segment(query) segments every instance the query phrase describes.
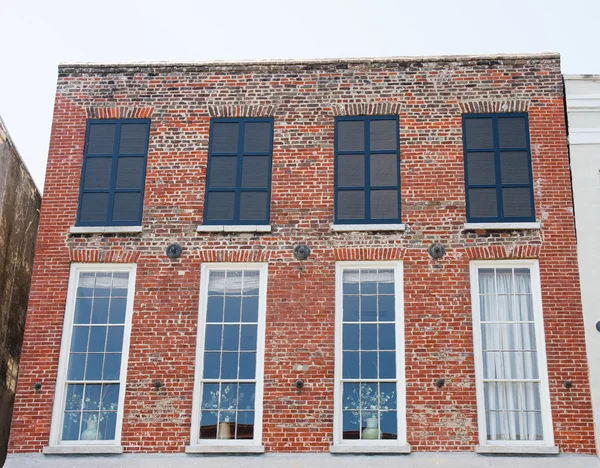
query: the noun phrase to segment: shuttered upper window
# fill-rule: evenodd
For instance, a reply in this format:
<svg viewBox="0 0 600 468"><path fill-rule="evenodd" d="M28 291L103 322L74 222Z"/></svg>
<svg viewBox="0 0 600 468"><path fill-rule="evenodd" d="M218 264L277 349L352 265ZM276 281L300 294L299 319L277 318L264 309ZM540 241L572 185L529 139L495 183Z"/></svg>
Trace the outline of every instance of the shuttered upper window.
<svg viewBox="0 0 600 468"><path fill-rule="evenodd" d="M150 121L146 119L134 120L88 120L85 145L77 221L78 226L128 226L141 224Z"/></svg>
<svg viewBox="0 0 600 468"><path fill-rule="evenodd" d="M369 224L400 223L400 217L399 124L397 116L353 116L351 117L338 117L336 121L335 146L336 161L335 176L335 223L344 224Z"/></svg>
<svg viewBox="0 0 600 468"><path fill-rule="evenodd" d="M535 221L535 208L534 203L528 122L527 113L504 113L502 114L475 114L463 116L463 130L467 212L468 222L526 222Z"/></svg>
<svg viewBox="0 0 600 468"><path fill-rule="evenodd" d="M273 118L242 118L240 119L213 119L211 123L204 217L204 224L237 224L241 225L268 224L269 218L271 166L273 139Z"/></svg>

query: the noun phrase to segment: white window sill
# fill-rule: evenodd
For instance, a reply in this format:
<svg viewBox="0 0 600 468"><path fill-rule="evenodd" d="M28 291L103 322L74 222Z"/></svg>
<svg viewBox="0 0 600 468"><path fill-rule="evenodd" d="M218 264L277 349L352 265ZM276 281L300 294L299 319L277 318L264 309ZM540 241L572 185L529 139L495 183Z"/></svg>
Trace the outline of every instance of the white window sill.
<svg viewBox="0 0 600 468"><path fill-rule="evenodd" d="M481 454L520 454L543 455L559 455L559 448L556 446L528 445L477 445L475 451L476 453Z"/></svg>
<svg viewBox="0 0 600 468"><path fill-rule="evenodd" d="M123 233L142 233L142 226L74 226L69 229L69 234L91 234L100 233L104 234Z"/></svg>
<svg viewBox="0 0 600 468"><path fill-rule="evenodd" d="M272 229L271 225L198 225L196 231L199 232L252 232L250 233L259 232L271 232Z"/></svg>
<svg viewBox="0 0 600 468"><path fill-rule="evenodd" d="M405 231L406 225L404 224L331 224L331 230L335 232L363 231L398 231L402 232Z"/></svg>
<svg viewBox="0 0 600 468"><path fill-rule="evenodd" d="M407 444L405 445L375 445L369 446L347 445L331 445L329 451L333 454L411 454L411 446Z"/></svg>
<svg viewBox="0 0 600 468"><path fill-rule="evenodd" d="M265 452L265 449L263 445L227 445L193 445L185 447L185 452L188 454L225 454L229 453L252 454L261 454Z"/></svg>
<svg viewBox="0 0 600 468"><path fill-rule="evenodd" d="M43 454L48 455L70 455L93 454L123 454L123 447L119 445L78 445L76 446L49 446L43 447Z"/></svg>
<svg viewBox="0 0 600 468"><path fill-rule="evenodd" d="M465 223L462 229L468 231L479 230L539 230L541 227L541 223L535 222L519 222L515 223Z"/></svg>

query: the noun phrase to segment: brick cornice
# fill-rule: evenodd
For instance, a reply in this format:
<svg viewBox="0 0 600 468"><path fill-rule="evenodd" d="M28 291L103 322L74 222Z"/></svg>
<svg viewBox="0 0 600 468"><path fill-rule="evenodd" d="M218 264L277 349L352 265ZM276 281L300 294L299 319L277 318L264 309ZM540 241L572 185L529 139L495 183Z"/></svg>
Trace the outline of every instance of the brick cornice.
<svg viewBox="0 0 600 468"><path fill-rule="evenodd" d="M387 260L398 260L403 258L406 252L406 248L398 247L392 247L388 248L342 248L334 249L334 256L336 261L364 261Z"/></svg>
<svg viewBox="0 0 600 468"><path fill-rule="evenodd" d="M236 250L222 250L210 249L208 250L200 250L198 254L201 262L261 262L267 262L271 257L272 251L240 249Z"/></svg>
<svg viewBox="0 0 600 468"><path fill-rule="evenodd" d="M503 245L470 247L466 249L469 260L484 260L488 259L492 260L501 259L516 259L539 258L541 249L540 245L532 244L527 245L510 246Z"/></svg>
<svg viewBox="0 0 600 468"><path fill-rule="evenodd" d="M401 103L393 102L376 102L372 103L368 102L356 103L351 104L335 103L331 104L332 113L336 116L372 115L397 115L401 112L402 105Z"/></svg>
<svg viewBox="0 0 600 468"><path fill-rule="evenodd" d="M127 118L132 119L151 118L154 108L152 107L86 107L86 114L88 119L123 119Z"/></svg>
<svg viewBox="0 0 600 468"><path fill-rule="evenodd" d="M69 251L69 258L71 262L82 263L136 263L140 256L140 251L109 250L71 249Z"/></svg>
<svg viewBox="0 0 600 468"><path fill-rule="evenodd" d="M215 118L225 118L248 117L271 117L275 114L277 107L276 105L239 105L217 106L212 105L208 107L210 117Z"/></svg>
<svg viewBox="0 0 600 468"><path fill-rule="evenodd" d="M528 112L531 102L528 100L510 100L472 100L459 102L458 104L462 113L491 113L514 112Z"/></svg>

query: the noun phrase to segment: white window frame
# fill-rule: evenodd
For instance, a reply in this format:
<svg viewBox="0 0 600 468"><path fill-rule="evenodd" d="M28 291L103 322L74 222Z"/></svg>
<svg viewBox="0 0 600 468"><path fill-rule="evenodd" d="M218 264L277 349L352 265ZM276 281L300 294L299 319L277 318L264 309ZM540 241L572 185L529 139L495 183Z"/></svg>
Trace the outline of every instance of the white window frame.
<svg viewBox="0 0 600 468"><path fill-rule="evenodd" d="M404 306L403 265L401 261L385 261L373 262L369 261L353 262L340 261L336 263L335 300L335 363L333 445L330 451L334 453L410 453L410 448L406 440L406 390L405 367L404 322ZM398 439L374 440L342 439L343 424L342 345L343 305L343 271L350 269L394 269L394 274L396 342L397 416Z"/></svg>
<svg viewBox="0 0 600 468"><path fill-rule="evenodd" d="M538 260L483 260L470 262L471 295L473 318L474 357L475 367L479 438L480 447L476 450L481 453L558 453L554 449L554 443L548 376L540 278L539 265ZM479 269L485 268L527 268L530 272L534 325L536 340L537 361L540 385L540 404L542 420L543 440L537 441L522 440L518 441L500 440L487 440L487 431L483 375L483 365L479 291ZM544 451L545 446L553 449L549 451Z"/></svg>
<svg viewBox="0 0 600 468"><path fill-rule="evenodd" d="M108 452L111 448L120 447L126 388L126 377L135 291L136 264L117 264L73 263L71 265L60 352L52 419L49 443L50 447L62 448L66 450L44 450L44 453L84 453L88 451L100 454L104 447ZM61 441L64 412L67 374L74 318L77 288L80 274L84 272L125 272L129 273L122 353L119 384L120 386L117 417L114 440L78 441Z"/></svg>
<svg viewBox="0 0 600 468"><path fill-rule="evenodd" d="M210 452L217 453L238 452L261 453L265 451L262 442L263 395L264 387L264 364L266 305L268 267L267 263L203 263L201 267L200 296L198 313L199 317L198 323L194 387L192 409L190 446L186 448L186 453L197 453ZM244 439L240 440L230 439L199 439L202 396L202 378L208 290L208 283L210 272L217 271L240 271L242 270L259 270L259 292L256 365L255 409L254 436L252 440Z"/></svg>

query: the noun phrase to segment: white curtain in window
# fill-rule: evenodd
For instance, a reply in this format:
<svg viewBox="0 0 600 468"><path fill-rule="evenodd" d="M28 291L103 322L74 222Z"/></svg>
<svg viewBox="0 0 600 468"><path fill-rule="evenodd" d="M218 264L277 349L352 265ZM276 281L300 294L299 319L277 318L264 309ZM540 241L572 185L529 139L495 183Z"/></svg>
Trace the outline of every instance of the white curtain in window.
<svg viewBox="0 0 600 468"><path fill-rule="evenodd" d="M488 440L543 440L542 430L539 375L537 365L536 343L529 269L481 269L479 275L481 325L483 358L485 407Z"/></svg>

